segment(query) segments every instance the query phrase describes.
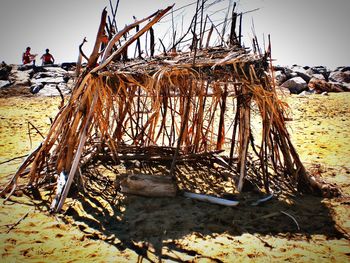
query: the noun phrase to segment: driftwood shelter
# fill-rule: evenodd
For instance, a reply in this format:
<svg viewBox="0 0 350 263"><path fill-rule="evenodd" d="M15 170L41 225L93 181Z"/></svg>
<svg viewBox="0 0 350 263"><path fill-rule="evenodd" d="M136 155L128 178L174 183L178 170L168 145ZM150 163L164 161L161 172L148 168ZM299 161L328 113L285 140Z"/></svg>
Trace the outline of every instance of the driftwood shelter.
<svg viewBox="0 0 350 263"><path fill-rule="evenodd" d="M206 1L198 1L195 15L190 26L192 44L189 51L179 52L175 43L168 51L165 47L163 54L155 55L154 48L155 38L152 26L171 10L172 6L168 7L113 33L113 21L107 22L107 11L103 11L94 49L85 68L80 69L70 98L57 114L45 139L25 160L6 187L1 192L9 196L17 189L54 187L59 189L56 196L52 190L53 210L60 211L75 178L83 178L86 165L103 156L108 156L116 165L124 160L134 159L151 163L160 160L168 162L166 174L176 182L181 181L184 175L176 168L179 161L213 160L229 171L237 192L241 191L246 179L253 180L261 190L268 192L277 187L294 191L318 192L323 186L307 173L292 143L285 124L286 115L285 106L278 98L271 75L270 46L265 53L260 52L258 43L254 41L254 53L242 46L240 35L235 33L236 23L242 15L232 9L232 25L228 41L212 48L210 40L216 26L203 17L203 6ZM132 43L136 43L136 50L140 48L139 38L147 32L150 37L149 56L140 53L137 59L127 59L126 52ZM259 117L259 128L252 129L252 115ZM181 37L178 44L185 38ZM136 27L136 33L131 33Z"/></svg>

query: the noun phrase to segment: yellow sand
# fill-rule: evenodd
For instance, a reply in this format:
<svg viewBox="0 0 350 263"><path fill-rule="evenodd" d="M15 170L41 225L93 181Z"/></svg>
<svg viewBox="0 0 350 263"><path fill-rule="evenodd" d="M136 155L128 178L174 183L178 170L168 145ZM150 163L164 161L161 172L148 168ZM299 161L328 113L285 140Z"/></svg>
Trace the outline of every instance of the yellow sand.
<svg viewBox="0 0 350 263"><path fill-rule="evenodd" d="M232 234L228 231L218 231L213 224L205 226L212 232L208 235L195 232L170 240L162 240L161 248L154 247L156 243L150 244L146 253L141 256L131 245L123 248L119 246L118 231L109 234L68 218L68 223L63 216L50 216L46 210L40 211L40 206L34 206L35 201L23 197L14 197L5 204L0 199L0 262L135 262L145 257L152 261L158 261L160 255L167 255L167 261L218 262L279 262L283 261L298 262L350 262L350 241L345 238L327 237L326 233L311 233L311 235L282 233L275 235L262 234L250 231L250 233ZM292 138L303 161L309 166L318 163L328 180L339 185L346 196L350 194L349 174L350 168L350 93L341 93L328 96L315 95L308 97L289 96L284 98L290 104L292 121L288 125ZM49 127L49 117L53 118L58 110L60 98L17 98L0 98L0 162L26 154L40 142L42 138L31 128L32 148L28 138L28 120L45 135ZM322 200L323 205L329 209L335 227L350 234L349 211L349 198ZM2 186L6 181L9 173L13 173L22 160L17 160L0 165L0 179ZM133 244L140 247L146 243L136 239ZM163 215L173 215L175 211L162 211ZM153 227L158 228L162 227L155 218ZM146 233L152 234L152 228L142 230ZM237 224L226 218L231 227ZM277 217L283 220L291 220L287 217ZM176 223L174 227L163 232L177 229ZM180 208L177 213L184 217ZM233 212L240 213L239 207ZM17 221L19 224L10 229ZM224 212L224 207L217 210ZM305 203L306 209L311 208ZM185 210L188 214L191 210Z"/></svg>

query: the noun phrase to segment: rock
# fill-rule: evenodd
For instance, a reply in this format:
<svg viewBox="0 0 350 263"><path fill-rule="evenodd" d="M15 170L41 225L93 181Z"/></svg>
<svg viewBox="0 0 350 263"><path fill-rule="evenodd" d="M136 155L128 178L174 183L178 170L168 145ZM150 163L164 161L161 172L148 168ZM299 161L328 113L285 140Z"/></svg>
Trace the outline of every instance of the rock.
<svg viewBox="0 0 350 263"><path fill-rule="evenodd" d="M310 68L306 71L311 73L311 75L314 74L321 74L325 76L329 74L330 71L325 67L323 66L315 66Z"/></svg>
<svg viewBox="0 0 350 263"><path fill-rule="evenodd" d="M311 77L311 76L307 74L302 72L297 71L294 73L298 74L296 75L300 77L307 83L310 81Z"/></svg>
<svg viewBox="0 0 350 263"><path fill-rule="evenodd" d="M288 68L285 72L286 76L287 76L287 80L291 79L292 78L296 77L299 75L297 73L289 69Z"/></svg>
<svg viewBox="0 0 350 263"><path fill-rule="evenodd" d="M273 66L273 70L276 71L282 71L284 74L285 72L286 67L277 65L278 66Z"/></svg>
<svg viewBox="0 0 350 263"><path fill-rule="evenodd" d="M25 65L19 65L18 68L19 71L27 71L34 68L32 64L27 64Z"/></svg>
<svg viewBox="0 0 350 263"><path fill-rule="evenodd" d="M305 68L305 67L300 66L296 65L295 64L292 68L292 71L297 74L297 76L301 77L304 80L308 83L310 81L311 77L311 76ZM308 67L307 68L308 70Z"/></svg>
<svg viewBox="0 0 350 263"><path fill-rule="evenodd" d="M350 83L342 83L343 89L344 91L349 92L350 92Z"/></svg>
<svg viewBox="0 0 350 263"><path fill-rule="evenodd" d="M280 85L287 80L287 78L286 74L285 74L281 71L276 71L275 70L274 75L276 82L277 85Z"/></svg>
<svg viewBox="0 0 350 263"><path fill-rule="evenodd" d="M45 84L41 83L37 83L39 84L32 85L30 88L30 92L33 94L37 94L40 90L44 88Z"/></svg>
<svg viewBox="0 0 350 263"><path fill-rule="evenodd" d="M46 72L50 72L54 73L58 75L64 75L68 72L66 70L59 67L46 67L45 66Z"/></svg>
<svg viewBox="0 0 350 263"><path fill-rule="evenodd" d="M40 89L39 95L42 96L49 96L47 97L56 96L60 96L60 94L57 88L58 87L62 94L65 95L69 94L71 91L68 85L64 83L52 84L54 83L46 83L42 89Z"/></svg>
<svg viewBox="0 0 350 263"><path fill-rule="evenodd" d="M36 73L31 77L37 79L43 78L47 78L52 77L52 74L49 74L45 72L40 72Z"/></svg>
<svg viewBox="0 0 350 263"><path fill-rule="evenodd" d="M291 69L287 67L278 66L274 66L275 73L279 75L285 75L286 77L282 82L282 83L287 80L291 78L296 77L298 76L296 72L295 72ZM281 73L276 73L279 72Z"/></svg>
<svg viewBox="0 0 350 263"><path fill-rule="evenodd" d="M324 75L316 73L317 74L314 74L310 77L322 80L326 80L324 76Z"/></svg>
<svg viewBox="0 0 350 263"><path fill-rule="evenodd" d="M12 68L12 67L8 65L3 61L0 66L0 80L9 80L9 76L11 72Z"/></svg>
<svg viewBox="0 0 350 263"><path fill-rule="evenodd" d="M305 80L304 80L300 77L294 77L284 82L281 86L285 88L289 89L290 92L294 94L298 94L307 89L308 87L308 85Z"/></svg>
<svg viewBox="0 0 350 263"><path fill-rule="evenodd" d="M330 72L326 67L322 66L314 66L316 67L312 67L306 70L306 73L311 76L316 75L314 74L319 74L323 76L326 81L328 81L328 79Z"/></svg>
<svg viewBox="0 0 350 263"><path fill-rule="evenodd" d="M12 83L8 80L0 80L0 88L4 88L10 86Z"/></svg>
<svg viewBox="0 0 350 263"><path fill-rule="evenodd" d="M318 94L320 94L324 92L340 92L344 91L344 88L341 83L331 82L327 82L327 81L314 78L312 78L309 83L308 85L309 89L313 91Z"/></svg>
<svg viewBox="0 0 350 263"><path fill-rule="evenodd" d="M64 77L47 77L45 78L41 78L35 79L34 77L31 81L32 84L45 83L49 83L54 84L63 83L65 82L63 78Z"/></svg>
<svg viewBox="0 0 350 263"><path fill-rule="evenodd" d="M341 68L340 70L331 72L329 78L330 81L333 81L343 83L350 83L350 68L348 67L346 68Z"/></svg>
<svg viewBox="0 0 350 263"><path fill-rule="evenodd" d="M36 66L32 68L29 72L29 77L32 78L38 73L42 72L46 72L46 69L43 67L36 67Z"/></svg>
<svg viewBox="0 0 350 263"><path fill-rule="evenodd" d="M68 83L69 79L70 81L70 76L66 75L63 77L64 83Z"/></svg>
<svg viewBox="0 0 350 263"><path fill-rule="evenodd" d="M314 94L316 92L312 92L304 90L303 92L302 90L302 92L297 95L299 96L306 96Z"/></svg>
<svg viewBox="0 0 350 263"><path fill-rule="evenodd" d="M318 94L320 94L325 91L330 91L331 87L331 86L327 81L318 79L317 78L313 78L309 81L308 86L308 88Z"/></svg>
<svg viewBox="0 0 350 263"><path fill-rule="evenodd" d="M23 71L17 70L13 70L10 76L11 81L14 82L15 85L24 86L29 86L30 84L30 70Z"/></svg>
<svg viewBox="0 0 350 263"><path fill-rule="evenodd" d="M350 67L348 66L339 66L341 67L337 67L334 71L342 71L340 72L350 71Z"/></svg>
<svg viewBox="0 0 350 263"><path fill-rule="evenodd" d="M291 94L290 90L284 87L278 86L276 88L276 92L280 95L289 95Z"/></svg>
<svg viewBox="0 0 350 263"><path fill-rule="evenodd" d="M63 95L67 95L67 94L71 93L71 89L70 87L72 86L70 86L65 83L59 83L57 86L61 91Z"/></svg>
<svg viewBox="0 0 350 263"><path fill-rule="evenodd" d="M331 85L333 90L335 90L332 92L346 92L350 91L350 84L348 83L342 83L331 81L329 81L330 85Z"/></svg>
<svg viewBox="0 0 350 263"><path fill-rule="evenodd" d="M44 71L39 71L35 73L35 74L31 77L36 79L45 78L55 78L62 77L68 74L67 73L65 70L64 70L60 68L44 68L43 67Z"/></svg>
<svg viewBox="0 0 350 263"><path fill-rule="evenodd" d="M7 81L0 81L0 88L10 86L8 85L19 86L25 86L27 94L31 93L36 94L43 96L60 96L59 89L63 95L71 94L71 87L73 84L73 80L71 77L75 73L68 72L60 67L56 65L44 66L35 66L11 65L12 69Z"/></svg>
<svg viewBox="0 0 350 263"><path fill-rule="evenodd" d="M70 71L75 69L77 63L75 62L66 62L61 64L61 68L67 71Z"/></svg>
<svg viewBox="0 0 350 263"><path fill-rule="evenodd" d="M315 73L321 74L325 74L329 71L328 70L326 67L322 66L313 66L315 67L311 67L311 70Z"/></svg>

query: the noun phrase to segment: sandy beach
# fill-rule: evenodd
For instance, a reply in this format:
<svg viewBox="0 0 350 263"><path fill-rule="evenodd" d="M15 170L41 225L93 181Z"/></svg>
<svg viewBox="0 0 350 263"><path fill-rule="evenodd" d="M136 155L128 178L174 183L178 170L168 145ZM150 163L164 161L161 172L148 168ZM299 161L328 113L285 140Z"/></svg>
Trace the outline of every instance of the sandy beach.
<svg viewBox="0 0 350 263"><path fill-rule="evenodd" d="M279 262L283 261L298 262L348 262L350 258L350 200L349 196L350 192L350 93L332 93L327 96L317 95L303 96L287 95L282 98L289 104L290 110L288 128L292 139L302 160L307 168L314 171L327 181L338 185L342 191L343 197L329 199L312 196L296 196L286 200L276 198L263 205L254 207L250 205L251 200L249 195L244 196L240 205L234 208L205 203L178 196L174 198L150 198L135 196L122 196L118 194L109 198L92 194L81 196L74 201L69 198L63 215L49 215L47 203L39 200L34 200L19 193L4 204L4 199L0 199L0 262L142 262L168 262ZM0 181L3 186L21 162L22 158L3 163L8 160L26 154L42 141L41 135L28 123L32 123L45 137L50 125L50 118L55 118L61 98L47 98L27 96L0 97L0 164Z"/></svg>

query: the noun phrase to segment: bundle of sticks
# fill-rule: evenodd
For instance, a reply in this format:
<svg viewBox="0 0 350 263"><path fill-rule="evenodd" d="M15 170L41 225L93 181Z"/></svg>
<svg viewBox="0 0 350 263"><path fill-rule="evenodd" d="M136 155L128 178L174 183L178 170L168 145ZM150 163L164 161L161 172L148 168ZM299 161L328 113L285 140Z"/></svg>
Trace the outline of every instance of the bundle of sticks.
<svg viewBox="0 0 350 263"><path fill-rule="evenodd" d="M270 191L270 181L274 176L301 191L319 191L323 186L307 173L290 139L285 123L285 105L278 98L269 74L269 51L264 54L248 53L233 37L228 47L214 47L170 56L163 54L154 57L153 51L149 60L141 59L132 61L128 64L120 62L120 58L131 44L135 42L166 14L173 6L169 6L144 19L135 22L110 37L108 43L104 42L107 12L103 10L94 48L86 67L82 70L78 67L79 74L69 100L60 110L43 142L24 161L1 194L10 196L16 189L41 186L51 182L53 177L63 180L62 189L58 191L53 208L57 213L61 210L73 181L87 160L107 148L115 163L119 163L121 151L125 156L139 148L160 147L170 150L172 162L169 172L170 176L182 176L176 173L176 163L182 155L191 156L225 151L228 157L226 166L237 171L237 190L241 192L247 173L247 161L253 154L258 163L256 177L261 183L266 192ZM253 106L261 118L260 144L255 144L251 127L251 116ZM123 36L137 26L139 30L131 37L122 41ZM19 178L24 178L25 184L19 184Z"/></svg>

